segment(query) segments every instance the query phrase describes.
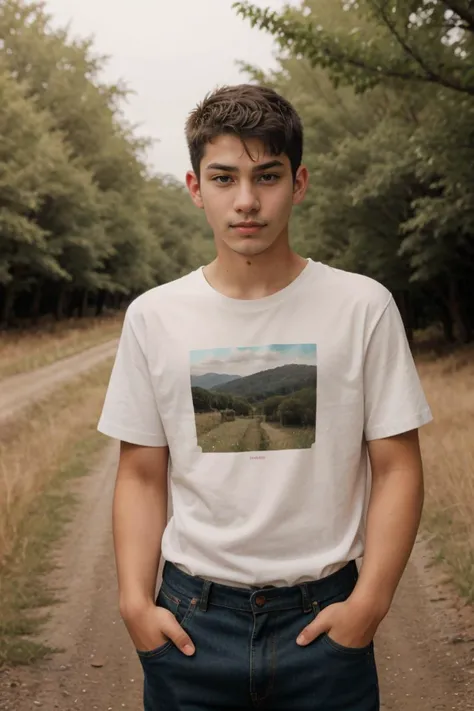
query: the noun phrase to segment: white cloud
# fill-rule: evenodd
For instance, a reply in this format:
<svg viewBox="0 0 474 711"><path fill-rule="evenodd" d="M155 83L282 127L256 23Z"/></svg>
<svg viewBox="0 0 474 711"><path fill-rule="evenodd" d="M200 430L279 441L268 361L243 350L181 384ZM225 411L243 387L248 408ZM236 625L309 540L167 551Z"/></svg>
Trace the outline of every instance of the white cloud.
<svg viewBox="0 0 474 711"><path fill-rule="evenodd" d="M229 354L223 357L218 357L212 356L192 365L192 375L202 375L211 372L221 374L225 374L245 376L265 370L291 364L306 365L316 365L315 357L307 357L295 356L292 351L280 352L263 349L256 350L243 350L235 349Z"/></svg>
<svg viewBox="0 0 474 711"><path fill-rule="evenodd" d="M251 28L249 23L238 17L232 7L232 0L173 0L169 2L153 0L99 0L47 0L46 5L56 24L62 26L71 21L72 33L82 37L94 35L96 52L111 56L104 76L112 82L122 77L136 94L130 99L125 111L127 118L133 122L141 124L140 133L159 140L150 153L150 160L155 170L164 173L171 173L182 179L188 167L188 158L184 135L184 125L187 115L206 93L218 85L246 81L235 65L235 60L240 59L265 69L275 66L273 55L274 45L272 38L267 34ZM279 9L285 4L283 0L253 0L258 6Z"/></svg>

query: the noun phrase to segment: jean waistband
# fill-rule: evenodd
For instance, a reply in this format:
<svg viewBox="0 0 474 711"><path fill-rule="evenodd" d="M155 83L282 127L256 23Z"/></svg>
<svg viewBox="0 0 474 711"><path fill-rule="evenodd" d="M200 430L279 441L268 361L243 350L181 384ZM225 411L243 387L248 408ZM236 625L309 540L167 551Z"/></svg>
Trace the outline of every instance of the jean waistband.
<svg viewBox="0 0 474 711"><path fill-rule="evenodd" d="M263 587L259 589L236 588L189 575L167 561L163 570L163 586L171 591L176 596L197 599L201 610L206 610L209 604L255 613L299 608L308 613L315 602L321 603L343 593L352 592L358 577L358 569L355 561L351 561L342 568L324 578L288 587Z"/></svg>

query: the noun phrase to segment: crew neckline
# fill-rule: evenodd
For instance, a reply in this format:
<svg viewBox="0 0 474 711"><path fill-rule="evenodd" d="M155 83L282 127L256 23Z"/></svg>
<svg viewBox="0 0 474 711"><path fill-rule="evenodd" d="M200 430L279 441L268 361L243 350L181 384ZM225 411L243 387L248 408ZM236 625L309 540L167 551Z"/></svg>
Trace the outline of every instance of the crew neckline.
<svg viewBox="0 0 474 711"><path fill-rule="evenodd" d="M317 264L310 258L306 259L307 264L293 281L286 286L274 293L266 296L255 299L240 299L224 295L216 289L209 283L204 274L204 266L199 267L196 272L201 288L222 305L235 310L241 310L248 311L264 309L274 305L289 297L307 281Z"/></svg>

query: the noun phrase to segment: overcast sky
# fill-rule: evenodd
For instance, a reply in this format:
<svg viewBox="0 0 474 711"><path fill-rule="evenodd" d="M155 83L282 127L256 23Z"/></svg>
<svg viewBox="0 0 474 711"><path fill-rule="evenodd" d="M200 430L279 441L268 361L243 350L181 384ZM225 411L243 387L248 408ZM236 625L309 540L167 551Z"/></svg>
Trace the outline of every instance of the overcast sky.
<svg viewBox="0 0 474 711"><path fill-rule="evenodd" d="M212 373L246 376L269 369L292 364L316 366L316 345L312 344L278 345L267 346L224 348L217 348L209 350L191 352L191 374L197 376Z"/></svg>
<svg viewBox="0 0 474 711"><path fill-rule="evenodd" d="M46 5L56 24L63 26L70 23L72 34L84 37L94 36L96 52L110 56L105 76L112 81L122 78L135 93L129 100L125 113L129 120L140 125L139 132L158 140L148 156L155 170L161 173L170 173L182 180L189 165L184 136L184 123L189 112L214 86L241 82L246 80L235 65L235 60L240 59L264 69L275 67L273 39L267 34L251 28L249 22L241 20L232 9L232 0L109 0L47 0ZM284 4L283 0L254 0L254 4L280 10Z"/></svg>

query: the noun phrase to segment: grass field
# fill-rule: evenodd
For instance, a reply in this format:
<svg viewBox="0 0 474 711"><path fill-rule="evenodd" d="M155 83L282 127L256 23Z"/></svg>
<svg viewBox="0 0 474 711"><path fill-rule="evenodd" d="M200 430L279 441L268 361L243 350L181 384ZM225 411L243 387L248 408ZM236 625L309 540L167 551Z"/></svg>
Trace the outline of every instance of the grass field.
<svg viewBox="0 0 474 711"><path fill-rule="evenodd" d="M198 437L198 443L204 453L217 452L231 452L240 451L240 443L243 439L249 426L250 421L244 418L237 418L236 421L220 423L205 434Z"/></svg>
<svg viewBox="0 0 474 711"><path fill-rule="evenodd" d="M211 413L201 413L195 417L198 438L202 437L220 424L221 420L219 413L209 412Z"/></svg>
<svg viewBox="0 0 474 711"><path fill-rule="evenodd" d="M468 348L439 360L419 360L419 371L434 417L434 422L421 430L421 439L424 462L426 487L426 501L422 526L432 535L432 543L438 553L439 558L445 562L451 571L453 580L463 595L474 603L474 349Z"/></svg>
<svg viewBox="0 0 474 711"><path fill-rule="evenodd" d="M34 634L41 626L46 614L44 610L39 615L34 612L55 602L55 594L47 588L43 574L51 568L50 555L66 524L74 515L75 501L68 492L67 483L73 478L87 474L96 456L109 441L97 432L96 427L112 362L110 361L97 367L86 375L76 379L51 395L48 400L28 409L24 414L2 430L0 442L0 663L25 664L38 659L52 651L35 641Z"/></svg>
<svg viewBox="0 0 474 711"><path fill-rule="evenodd" d="M30 407L18 417L2 426L0 437L0 560L7 555L18 536L18 532L31 504L47 484L55 469L66 458L72 446L97 424L104 395L106 383L109 377L113 360L110 359L85 375L74 379L50 395L47 399Z"/></svg>
<svg viewBox="0 0 474 711"><path fill-rule="evenodd" d="M305 449L310 448L315 441L315 429L308 427L284 427L276 423L263 423L262 426L268 438L269 442L267 449L271 450L294 449Z"/></svg>
<svg viewBox="0 0 474 711"><path fill-rule="evenodd" d="M200 413L195 416L198 439L198 443L204 452L254 452L270 450L295 449L308 448L314 443L315 433L314 428L283 427L274 423L263 423L257 418L237 418L232 422L221 423L219 413Z"/></svg>
<svg viewBox="0 0 474 711"><path fill-rule="evenodd" d="M75 354L119 336L123 321L123 313L117 315L98 318L73 319L51 324L35 329L20 331L5 332L0 334L0 380L9 376L34 370Z"/></svg>

